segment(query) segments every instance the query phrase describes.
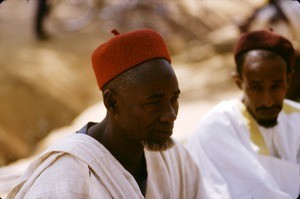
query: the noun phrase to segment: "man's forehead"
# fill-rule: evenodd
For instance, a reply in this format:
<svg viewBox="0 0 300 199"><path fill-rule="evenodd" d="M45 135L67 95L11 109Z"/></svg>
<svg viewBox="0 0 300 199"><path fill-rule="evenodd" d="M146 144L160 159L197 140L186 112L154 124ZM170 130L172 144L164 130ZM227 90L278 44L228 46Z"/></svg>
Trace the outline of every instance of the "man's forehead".
<svg viewBox="0 0 300 199"><path fill-rule="evenodd" d="M163 59L154 59L142 63L132 69L135 74L142 81L146 79L143 78L150 77L157 77L165 75L170 75L175 76L175 73L171 65L167 60Z"/></svg>
<svg viewBox="0 0 300 199"><path fill-rule="evenodd" d="M166 96L166 92L162 91L156 91L158 92L149 93L148 98L154 99L158 98L162 98ZM169 92L173 95L177 95L178 96L181 92L179 88L175 89L174 89L173 93L172 91Z"/></svg>
<svg viewBox="0 0 300 199"><path fill-rule="evenodd" d="M150 98L158 98L168 94L174 95L180 93L179 87L176 75L173 69L170 64L166 60L160 59L156 59L143 63L142 66L132 69L134 71L134 75L136 80L134 85L131 90L131 92L141 92L146 96Z"/></svg>
<svg viewBox="0 0 300 199"><path fill-rule="evenodd" d="M279 57L284 60L284 58L279 54L275 52L269 50L263 49L254 49L249 51L248 51L246 56L249 57L247 56L255 57L266 58L270 58Z"/></svg>

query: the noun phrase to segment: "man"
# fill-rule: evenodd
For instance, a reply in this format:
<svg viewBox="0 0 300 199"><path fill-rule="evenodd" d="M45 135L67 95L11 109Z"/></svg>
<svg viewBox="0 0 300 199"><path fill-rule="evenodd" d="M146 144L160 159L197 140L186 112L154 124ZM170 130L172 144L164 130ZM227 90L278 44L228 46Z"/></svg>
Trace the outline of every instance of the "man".
<svg viewBox="0 0 300 199"><path fill-rule="evenodd" d="M223 101L202 117L195 133L191 138L187 146L190 152L204 173L204 184L210 185L217 195L225 195L234 199L257 199L274 198L278 199L297 198L299 192L300 178L299 174L300 148L300 104L284 99L292 71L295 54L292 44L285 38L269 30L259 30L242 34L235 46L234 53L236 65L236 71L233 76L235 83L243 92L242 98ZM213 166L205 169L209 163Z"/></svg>
<svg viewBox="0 0 300 199"><path fill-rule="evenodd" d="M300 74L300 29L296 28L300 22L300 12L297 11L300 9L300 3L295 1L268 0L260 7L254 10L250 16L239 25L240 31L243 32L256 30L270 27L277 32L283 33L286 38L292 43L295 49L296 53L293 75L291 77L288 89L286 94L286 98L295 101L300 102L300 80L299 82Z"/></svg>
<svg viewBox="0 0 300 199"><path fill-rule="evenodd" d="M180 93L176 76L171 66L171 60L165 44L161 36L153 30L143 29L123 34L113 31L116 36L98 47L92 55L92 62L98 85L102 92L104 104L107 110L106 116L101 123L89 123L78 132L65 139L60 143L51 147L34 162L29 167L17 186L13 189L7 198L125 198L179 198L200 198L204 192L201 183L200 175L196 164L184 147L171 138L174 123L178 110L178 97Z"/></svg>

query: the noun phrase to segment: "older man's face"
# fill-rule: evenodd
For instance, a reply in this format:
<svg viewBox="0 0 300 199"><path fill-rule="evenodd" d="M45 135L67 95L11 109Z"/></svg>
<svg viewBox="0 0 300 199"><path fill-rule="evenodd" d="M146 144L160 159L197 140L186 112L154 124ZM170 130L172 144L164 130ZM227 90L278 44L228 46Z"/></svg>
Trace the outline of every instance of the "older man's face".
<svg viewBox="0 0 300 199"><path fill-rule="evenodd" d="M277 124L277 118L282 108L283 101L287 90L288 82L287 69L286 62L279 56L274 53L268 51L267 53L272 53L269 57L261 54L262 51L250 51L247 55L245 59L242 71L242 77L240 80L240 88L244 91L244 96L243 101L247 108L250 113L259 124L266 127L271 127Z"/></svg>
<svg viewBox="0 0 300 199"><path fill-rule="evenodd" d="M143 145L151 150L164 150L172 146L172 141L170 137L173 131L174 122L177 116L179 106L178 103L178 99L180 91L178 86L178 82L175 74L170 64L165 59L154 59L156 60L149 61L142 64L136 68L137 82L128 92L128 97L119 103L118 121L120 126L125 133L124 137L134 143L136 142L145 144Z"/></svg>

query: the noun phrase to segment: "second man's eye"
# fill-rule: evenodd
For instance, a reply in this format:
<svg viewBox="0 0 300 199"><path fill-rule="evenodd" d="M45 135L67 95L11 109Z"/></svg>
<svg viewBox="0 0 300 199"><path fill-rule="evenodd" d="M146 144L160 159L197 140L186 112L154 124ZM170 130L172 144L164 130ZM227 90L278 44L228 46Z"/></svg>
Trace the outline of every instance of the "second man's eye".
<svg viewBox="0 0 300 199"><path fill-rule="evenodd" d="M262 90L262 86L258 85L252 85L251 87L250 85L250 90L252 90L258 92Z"/></svg>

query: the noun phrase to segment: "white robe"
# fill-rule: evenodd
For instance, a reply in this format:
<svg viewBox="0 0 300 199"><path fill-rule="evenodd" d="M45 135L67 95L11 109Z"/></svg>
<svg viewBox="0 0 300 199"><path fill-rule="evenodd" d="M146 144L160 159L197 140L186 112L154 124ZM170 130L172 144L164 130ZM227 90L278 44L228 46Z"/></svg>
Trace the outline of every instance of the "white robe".
<svg viewBox="0 0 300 199"><path fill-rule="evenodd" d="M64 198L68 199L83 198L99 199L110 198L122 198L131 199L144 198L137 183L133 177L112 155L104 146L90 136L81 133L77 133L71 135L48 149L37 158L27 169L20 179L18 184L9 194L7 198L25 199L50 198L57 199ZM185 199L200 198L205 198L205 192L203 188L198 167L184 147L175 141L174 147L163 152L152 152L145 150L145 154L148 174L146 195L145 198L154 199L164 198L175 199ZM86 131L86 126L80 131Z"/></svg>
<svg viewBox="0 0 300 199"><path fill-rule="evenodd" d="M215 188L208 194L212 195L214 193L222 198L245 199L266 199L270 198L279 199L296 199L299 193L300 181L300 171L299 167L300 153L300 104L289 100L284 100L284 106L278 117L278 124L274 127L270 128L266 128L259 126L247 111L244 105L240 100L235 99L228 101L223 101L201 118L197 129L190 139L187 148L199 166L204 178L204 186Z"/></svg>

